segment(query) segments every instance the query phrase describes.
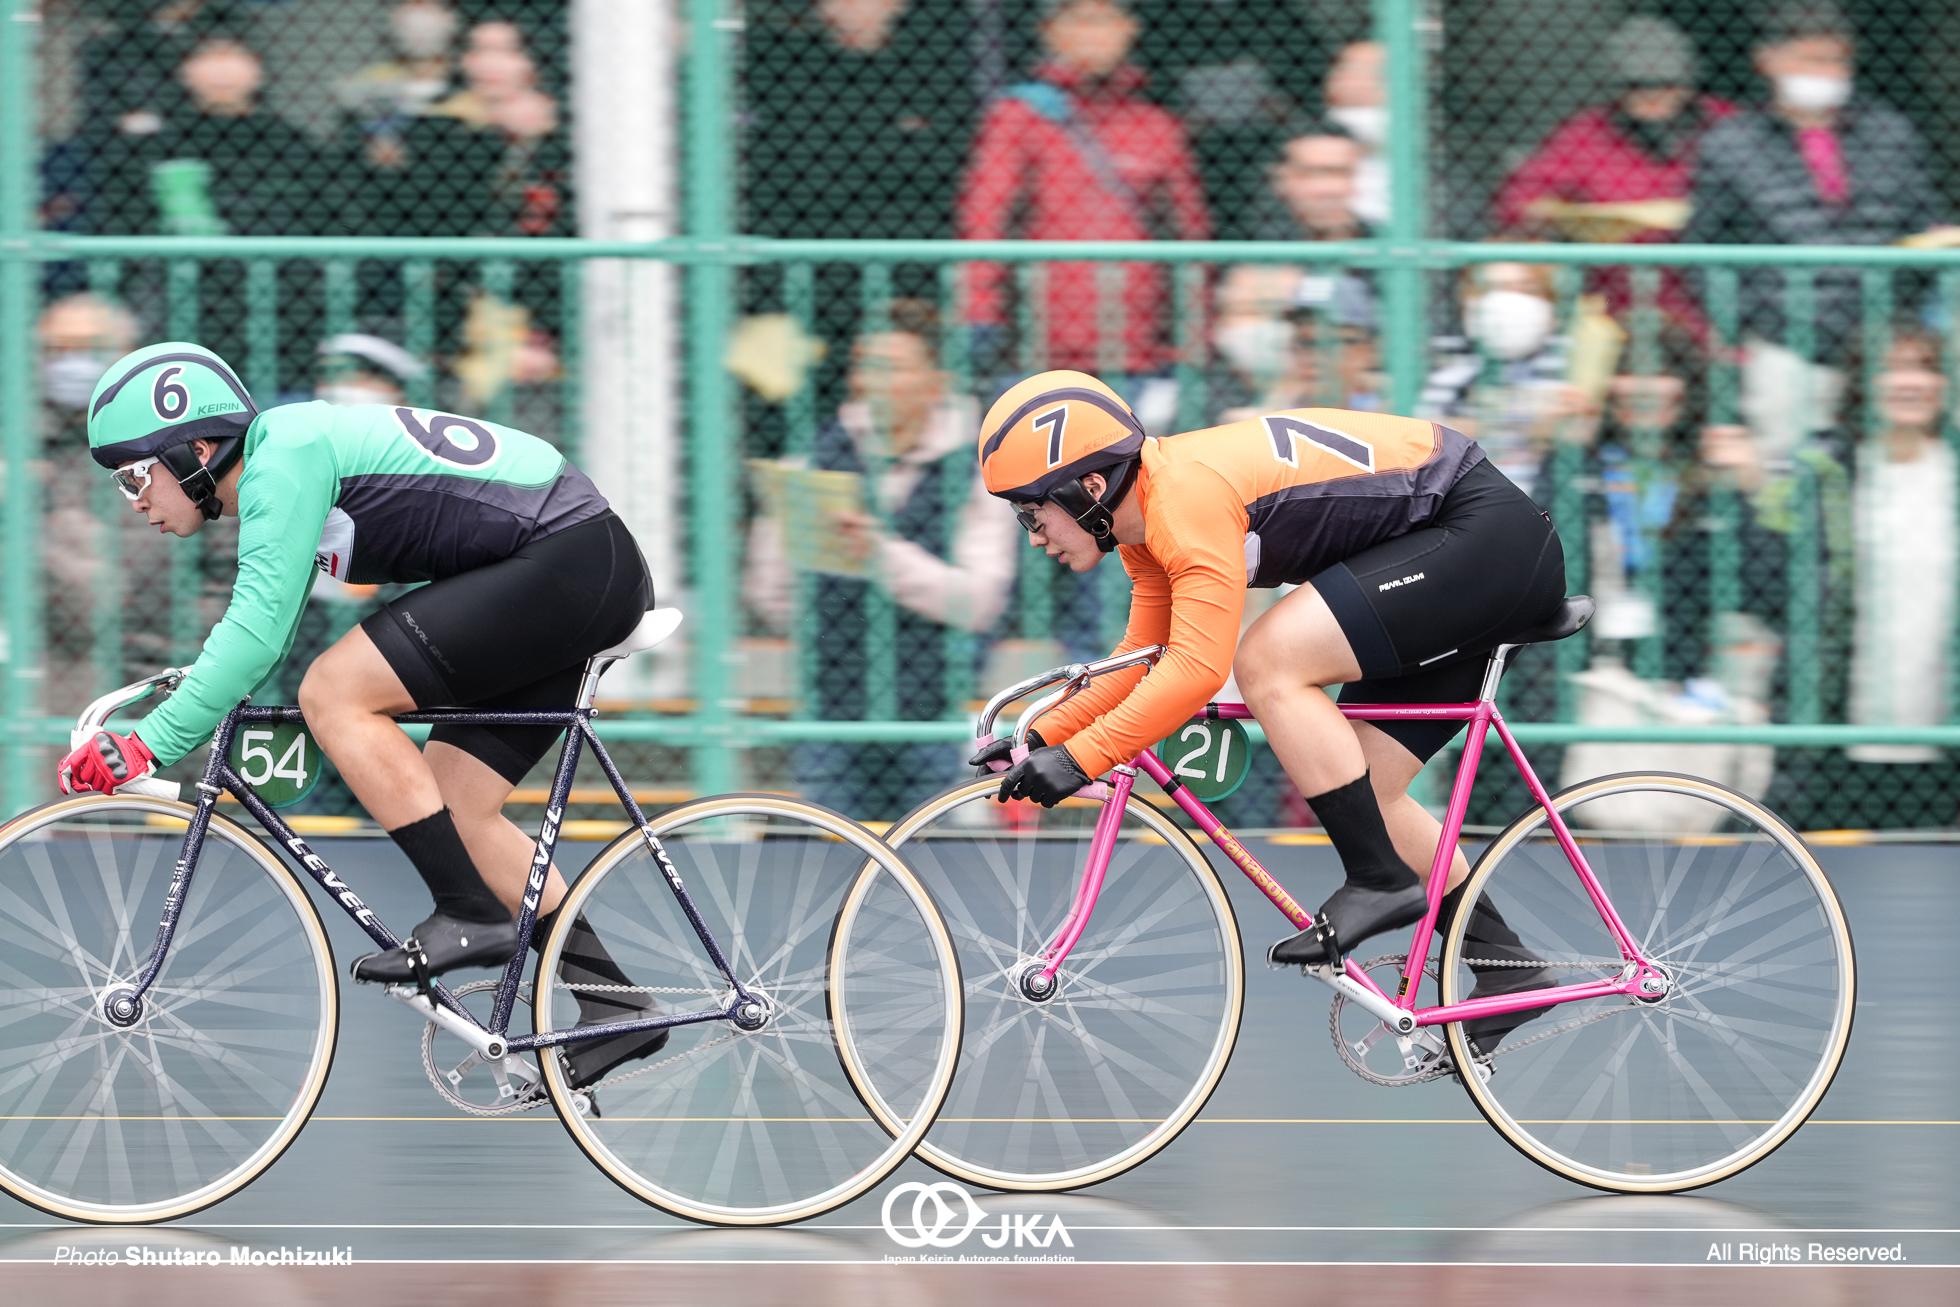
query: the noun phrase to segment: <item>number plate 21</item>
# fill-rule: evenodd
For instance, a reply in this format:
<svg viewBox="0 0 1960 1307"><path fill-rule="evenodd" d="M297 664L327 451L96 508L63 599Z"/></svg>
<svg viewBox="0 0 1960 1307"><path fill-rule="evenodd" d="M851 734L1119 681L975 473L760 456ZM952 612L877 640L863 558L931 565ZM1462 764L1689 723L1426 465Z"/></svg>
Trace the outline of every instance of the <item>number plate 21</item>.
<svg viewBox="0 0 1960 1307"><path fill-rule="evenodd" d="M1192 721L1157 746L1156 754L1202 803L1218 802L1234 793L1245 780L1250 768L1250 740L1240 721L1231 719Z"/></svg>
<svg viewBox="0 0 1960 1307"><path fill-rule="evenodd" d="M296 723L260 725L240 723L232 741L229 764L272 808L288 807L306 796L319 779L323 758L304 725Z"/></svg>

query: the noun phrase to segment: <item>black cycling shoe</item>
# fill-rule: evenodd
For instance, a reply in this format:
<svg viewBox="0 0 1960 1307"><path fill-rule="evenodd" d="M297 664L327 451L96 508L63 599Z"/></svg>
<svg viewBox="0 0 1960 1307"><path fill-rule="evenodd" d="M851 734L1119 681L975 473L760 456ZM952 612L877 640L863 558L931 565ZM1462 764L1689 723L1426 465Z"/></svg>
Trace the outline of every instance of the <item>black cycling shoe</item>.
<svg viewBox="0 0 1960 1307"><path fill-rule="evenodd" d="M410 951L416 948L426 960L426 974L433 977L458 968L503 966L518 950L518 926L514 920L492 923L462 921L438 911L419 925L401 947L356 958L349 971L356 981L383 983L410 983L418 979Z"/></svg>
<svg viewBox="0 0 1960 1307"><path fill-rule="evenodd" d="M1489 1058L1512 1031L1554 1009L1552 1005L1471 1020L1463 1024L1464 1033L1475 1056ZM1544 968L1520 967L1516 968L1493 968L1479 973L1477 982L1467 999L1471 1001L1555 987L1556 983ZM1534 955L1514 948L1520 960L1537 960Z"/></svg>
<svg viewBox="0 0 1960 1307"><path fill-rule="evenodd" d="M1277 965L1323 966L1337 959L1369 937L1419 921L1428 909L1427 894L1420 881L1400 889L1384 891L1344 884L1320 907L1315 925L1275 943L1268 951L1268 960ZM1323 933L1333 934L1333 958L1323 940Z"/></svg>
<svg viewBox="0 0 1960 1307"><path fill-rule="evenodd" d="M670 1028L624 1034L607 1039L587 1041L563 1046L570 1087L577 1089L596 1083L612 1070L628 1062L645 1058L659 1052L669 1042ZM577 1023L578 1027L608 1024L651 1014L656 1005L649 996L630 995L608 996L616 1006L639 1008L640 1012L620 1011L609 1015L584 1018Z"/></svg>

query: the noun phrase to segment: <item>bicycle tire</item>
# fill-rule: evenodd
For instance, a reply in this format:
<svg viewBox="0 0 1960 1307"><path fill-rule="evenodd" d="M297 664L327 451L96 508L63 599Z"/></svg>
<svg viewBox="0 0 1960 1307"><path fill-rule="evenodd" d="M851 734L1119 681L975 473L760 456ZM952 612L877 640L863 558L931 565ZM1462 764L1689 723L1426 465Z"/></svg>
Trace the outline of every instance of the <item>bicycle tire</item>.
<svg viewBox="0 0 1960 1307"><path fill-rule="evenodd" d="M585 1115L559 1055L541 1057L546 1084L567 1132L602 1172L640 1199L689 1220L722 1225L781 1224L817 1216L870 1190L909 1156L941 1107L957 1062L962 1004L956 952L930 896L902 860L866 829L829 810L779 796L746 794L708 798L668 811L650 825L734 971L770 1008L770 1022L752 1034L724 1020L673 1027L668 1045L643 1064L622 1065L593 1088L602 1115ZM660 1003L694 1011L723 1010L733 994L703 948L640 832L632 829L607 846L573 885L540 958L535 1019L539 1032L564 1029L576 1019L575 993L555 978L575 921L582 916L621 968ZM845 1024L882 1054L872 1079L903 1108L894 1130L870 1110L841 1053ZM864 902L850 896L869 877L875 887Z"/></svg>
<svg viewBox="0 0 1960 1307"><path fill-rule="evenodd" d="M225 817L213 815L168 956L133 1027L113 1027L102 1013L102 996L135 977L150 953L191 806L158 798L84 794L31 810L0 829L0 920L11 935L0 994L0 1188L25 1203L72 1221L136 1224L182 1217L237 1193L264 1172L296 1138L324 1090L334 1053L339 997L331 948L317 909L291 869L257 837Z"/></svg>
<svg viewBox="0 0 1960 1307"><path fill-rule="evenodd" d="M952 1092L917 1156L946 1175L977 1185L1016 1191L1054 1191L1086 1187L1120 1175L1160 1152L1197 1116L1219 1082L1234 1048L1244 1007L1243 955L1235 915L1218 875L1188 837L1163 815L1133 798L1093 918L1059 973L1058 992L1039 1005L1021 996L1017 973L1061 924L1075 891L1100 805L1062 806L1039 814L1037 829L1005 830L956 823L984 815L999 782L981 779L931 799L886 832L938 901L960 952L969 1026Z"/></svg>
<svg viewBox="0 0 1960 1307"><path fill-rule="evenodd" d="M1679 1192L1727 1179L1772 1154L1814 1112L1842 1062L1855 1009L1855 963L1848 923L1825 874L1800 838L1761 804L1711 781L1666 773L1627 773L1582 782L1552 797L1629 932L1672 981L1668 994L1652 1004L1621 996L1561 1004L1513 1031L1492 1053L1489 1077L1476 1072L1459 1076L1479 1110L1509 1143L1541 1166L1590 1187L1625 1193ZM1488 895L1530 954L1569 966L1547 970L1563 984L1617 971L1620 953L1562 850L1551 840L1544 810L1536 807L1497 836L1472 869L1464 902ZM1506 950L1469 939L1472 914L1460 911L1444 939L1443 1002L1462 1001L1476 981L1465 959ZM1456 1067L1473 1067L1478 1056L1460 1022L1446 1027Z"/></svg>

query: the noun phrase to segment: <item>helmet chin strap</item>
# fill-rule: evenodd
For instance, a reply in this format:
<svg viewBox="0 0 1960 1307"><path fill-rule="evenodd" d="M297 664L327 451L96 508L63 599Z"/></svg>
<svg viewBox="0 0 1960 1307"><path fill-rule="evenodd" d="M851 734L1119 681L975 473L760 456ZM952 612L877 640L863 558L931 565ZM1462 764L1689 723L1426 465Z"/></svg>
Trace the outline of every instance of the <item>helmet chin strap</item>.
<svg viewBox="0 0 1960 1307"><path fill-rule="evenodd" d="M223 506L217 495L218 484L242 455L243 439L233 437L215 441L216 448L207 462L200 463L191 444L178 445L161 452L160 459L171 472L187 496L198 507L206 521L216 521L221 515Z"/></svg>
<svg viewBox="0 0 1960 1307"><path fill-rule="evenodd" d="M1100 552L1106 554L1114 552L1119 545L1114 532L1113 510L1120 505L1132 486L1140 461L1132 460L1119 469L1115 478L1109 480L1103 498L1093 497L1079 478L1056 487L1047 498L1059 506L1094 539Z"/></svg>

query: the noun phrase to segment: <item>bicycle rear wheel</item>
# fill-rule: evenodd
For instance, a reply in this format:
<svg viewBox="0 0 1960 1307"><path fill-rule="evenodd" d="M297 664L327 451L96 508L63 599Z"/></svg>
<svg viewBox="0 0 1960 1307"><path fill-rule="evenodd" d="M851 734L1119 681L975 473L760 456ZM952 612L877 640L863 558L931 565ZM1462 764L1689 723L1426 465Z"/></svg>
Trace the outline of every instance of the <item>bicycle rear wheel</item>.
<svg viewBox="0 0 1960 1307"><path fill-rule="evenodd" d="M1022 1191L1070 1189L1109 1180L1157 1154L1193 1120L1219 1082L1233 1049L1242 1012L1244 984L1240 939L1228 897L1203 855L1169 820L1139 801L1130 802L1092 918L1058 974L1059 987L1045 1002L1029 1001L1020 989L1019 975L1063 924L1081 878L1101 803L1006 811L991 801L999 782L982 779L939 796L900 821L887 835L939 902L959 951L966 988L968 1029L952 1094L919 1152L920 1159L968 1183ZM870 1063L868 1050L857 1049L854 1061Z"/></svg>
<svg viewBox="0 0 1960 1307"><path fill-rule="evenodd" d="M731 1226L782 1223L815 1216L870 1190L911 1153L939 1109L957 1062L962 1004L955 950L931 899L902 860L865 829L825 809L771 795L729 795L690 803L665 814L652 826L685 889L743 985L764 1000L768 1020L752 1032L721 1019L674 1027L666 1046L647 1060L617 1067L590 1094L601 1115L581 1111L558 1055L540 1059L564 1127L595 1164L635 1196L688 1219ZM541 958L537 1029L564 1030L578 1021L577 992L560 979L560 962L576 918L582 917L621 970L668 1014L725 1011L733 997L639 831L630 831L602 852L571 889ZM851 1041L874 1052L866 1079L897 1112L891 1123L872 1113L840 1055L847 1025Z"/></svg>
<svg viewBox="0 0 1960 1307"><path fill-rule="evenodd" d="M197 1211L241 1189L266 1169L295 1138L324 1089L334 1049L338 996L331 949L313 903L279 858L237 824L213 816L166 961L134 1025L121 1029L105 1019L104 996L134 980L150 955L191 807L159 799L90 795L70 798L24 814L0 833L0 1189L44 1211L75 1220L126 1223L161 1221Z"/></svg>
<svg viewBox="0 0 1960 1307"><path fill-rule="evenodd" d="M1654 1003L1618 996L1558 1005L1509 1034L1486 1065L1491 1074L1461 1077L1480 1111L1519 1151L1545 1167L1586 1185L1622 1192L1677 1192L1728 1178L1772 1153L1808 1118L1832 1081L1850 1036L1856 973L1848 925L1826 876L1799 837L1763 806L1722 786L1693 777L1656 773L1609 776L1572 786L1553 799L1632 938L1671 978L1670 992ZM1553 837L1542 809L1535 809L1502 832L1477 861L1464 902L1486 895L1548 976L1561 985L1601 978L1620 970L1620 955L1580 880ZM1518 961L1524 953L1469 938L1473 914L1459 911L1444 941L1443 1001L1462 1002L1477 983L1469 961ZM1460 1023L1446 1027L1457 1067L1472 1067L1477 1057Z"/></svg>

